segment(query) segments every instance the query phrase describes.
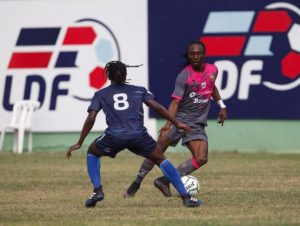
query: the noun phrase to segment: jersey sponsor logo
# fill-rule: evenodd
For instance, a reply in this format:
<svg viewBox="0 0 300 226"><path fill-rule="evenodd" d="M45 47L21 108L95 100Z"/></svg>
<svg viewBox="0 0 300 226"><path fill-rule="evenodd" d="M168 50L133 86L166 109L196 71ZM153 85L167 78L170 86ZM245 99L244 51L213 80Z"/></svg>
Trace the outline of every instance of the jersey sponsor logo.
<svg viewBox="0 0 300 226"><path fill-rule="evenodd" d="M107 62L114 59L120 60L121 56L119 45L116 37L111 29L104 22L91 18L78 19L73 25L55 25L51 27L35 26L30 26L30 24L22 24L21 28L17 28L16 35L11 38L15 43L7 63L7 69L4 80L3 101L2 99L4 109L8 111L12 111L13 105L11 99L32 99L34 97L44 105L48 105L50 110L56 110L59 96L68 96L78 101L89 101L93 93L105 85L107 81L104 71L104 67ZM11 90L16 86L24 90L24 96L16 98ZM51 92L49 103L46 103L46 93Z"/></svg>
<svg viewBox="0 0 300 226"><path fill-rule="evenodd" d="M192 100L193 104L204 104L208 102L208 99L199 99L201 98L197 97L197 93L195 92L191 92L189 95L189 96Z"/></svg>
<svg viewBox="0 0 300 226"><path fill-rule="evenodd" d="M193 101L194 104L204 104L208 102L208 99L206 99L194 98Z"/></svg>
<svg viewBox="0 0 300 226"><path fill-rule="evenodd" d="M190 98L193 98L196 94L196 92L191 92L189 95Z"/></svg>
<svg viewBox="0 0 300 226"><path fill-rule="evenodd" d="M240 100L248 100L251 89L257 86L263 86L268 89L275 91L287 91L295 89L300 86L300 44L299 40L300 36L300 8L290 3L284 2L277 2L266 5L264 9L239 11L210 11L204 26L201 40L206 44L207 50L206 54L208 58L215 59L215 63L219 69L219 75L217 80L217 84L224 99L230 99L237 92L237 98ZM270 75L269 71L277 71ZM233 21L238 21L238 23L233 23ZM222 84L226 85L222 87Z"/></svg>

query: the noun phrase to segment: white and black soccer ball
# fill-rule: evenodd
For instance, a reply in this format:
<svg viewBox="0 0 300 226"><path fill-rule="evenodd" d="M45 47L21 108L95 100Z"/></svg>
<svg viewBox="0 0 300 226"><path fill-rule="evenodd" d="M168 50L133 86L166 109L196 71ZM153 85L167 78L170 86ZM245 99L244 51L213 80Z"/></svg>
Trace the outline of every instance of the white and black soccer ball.
<svg viewBox="0 0 300 226"><path fill-rule="evenodd" d="M200 190L200 184L199 180L195 177L190 175L186 175L186 176L181 177L181 179L187 191L190 195L196 195Z"/></svg>

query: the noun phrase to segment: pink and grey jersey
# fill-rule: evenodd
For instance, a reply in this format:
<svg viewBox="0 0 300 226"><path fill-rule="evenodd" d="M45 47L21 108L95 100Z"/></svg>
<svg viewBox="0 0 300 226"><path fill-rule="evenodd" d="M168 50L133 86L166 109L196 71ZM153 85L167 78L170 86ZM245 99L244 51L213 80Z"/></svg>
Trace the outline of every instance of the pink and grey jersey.
<svg viewBox="0 0 300 226"><path fill-rule="evenodd" d="M191 65L187 66L177 77L175 84L175 88L173 93L171 97L180 101L176 117L189 125L194 124L199 124L205 126L207 125L207 116L209 111L210 105L210 99L214 89L215 85L215 81L218 74L218 70L216 66L212 64L205 63L203 72L199 72L194 70Z"/></svg>

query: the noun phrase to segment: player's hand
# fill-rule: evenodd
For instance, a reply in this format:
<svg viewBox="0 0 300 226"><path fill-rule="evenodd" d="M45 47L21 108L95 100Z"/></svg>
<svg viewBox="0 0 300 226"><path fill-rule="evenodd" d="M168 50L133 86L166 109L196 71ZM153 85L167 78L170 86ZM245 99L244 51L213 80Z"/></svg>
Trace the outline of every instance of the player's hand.
<svg viewBox="0 0 300 226"><path fill-rule="evenodd" d="M172 127L172 124L168 122L159 130L159 136L166 136L168 134Z"/></svg>
<svg viewBox="0 0 300 226"><path fill-rule="evenodd" d="M73 155L71 154L73 150L74 151L80 148L82 146L79 144L74 144L76 145L72 145L68 150L66 154L66 158L70 159L69 158Z"/></svg>
<svg viewBox="0 0 300 226"><path fill-rule="evenodd" d="M221 124L222 127L224 123L227 118L227 108L222 108L219 113L218 119L217 123Z"/></svg>

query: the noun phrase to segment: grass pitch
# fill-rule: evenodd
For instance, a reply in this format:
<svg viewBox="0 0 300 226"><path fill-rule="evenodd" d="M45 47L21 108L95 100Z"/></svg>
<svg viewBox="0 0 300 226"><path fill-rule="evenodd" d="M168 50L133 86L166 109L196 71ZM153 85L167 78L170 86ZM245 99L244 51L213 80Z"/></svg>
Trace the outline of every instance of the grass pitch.
<svg viewBox="0 0 300 226"><path fill-rule="evenodd" d="M7 153L0 153L0 226L21 225L113 225L117 226L124 225L130 226L135 225L170 225L174 226L197 225L300 225L300 154L288 154L284 155L263 153L227 153L211 152L208 164L194 173L201 183L201 190L198 196L204 201L204 205L198 208L185 208L178 197L165 198L153 185L154 178L161 175L160 170L156 167L144 181L141 188L134 198L123 199L122 194L135 177L142 159L128 152L122 152L114 159L102 158L102 178L105 195L105 200L92 209L85 209L84 204L92 189L86 170L84 151L76 151L70 160L66 159L63 152L46 153L46 152L18 155ZM179 153L170 152L166 155L176 165L185 159L189 158L189 152Z"/></svg>

